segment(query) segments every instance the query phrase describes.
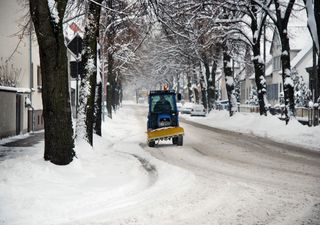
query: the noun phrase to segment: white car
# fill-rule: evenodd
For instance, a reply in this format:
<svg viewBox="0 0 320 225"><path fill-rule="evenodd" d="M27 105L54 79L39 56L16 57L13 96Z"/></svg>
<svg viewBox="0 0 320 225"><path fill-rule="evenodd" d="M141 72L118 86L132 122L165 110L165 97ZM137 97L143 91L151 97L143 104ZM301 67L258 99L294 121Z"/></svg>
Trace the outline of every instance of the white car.
<svg viewBox="0 0 320 225"><path fill-rule="evenodd" d="M197 104L195 104L191 110L191 116L206 116L206 110L203 105Z"/></svg>
<svg viewBox="0 0 320 225"><path fill-rule="evenodd" d="M183 106L181 110L181 113L184 114L191 114L191 111L194 106L194 103L188 102L186 102Z"/></svg>
<svg viewBox="0 0 320 225"><path fill-rule="evenodd" d="M139 97L137 103L140 104L144 104L145 102L145 98L143 97Z"/></svg>

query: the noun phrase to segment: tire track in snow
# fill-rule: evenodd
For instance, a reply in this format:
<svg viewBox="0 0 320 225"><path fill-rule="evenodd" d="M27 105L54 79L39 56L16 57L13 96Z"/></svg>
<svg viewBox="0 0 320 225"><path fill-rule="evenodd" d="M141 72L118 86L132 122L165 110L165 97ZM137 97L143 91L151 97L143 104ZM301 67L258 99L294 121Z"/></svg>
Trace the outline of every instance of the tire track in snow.
<svg viewBox="0 0 320 225"><path fill-rule="evenodd" d="M158 172L155 166L156 165L151 164L148 160L136 154L120 151L118 152L123 153L129 155L130 155L137 159L145 171L147 172L148 176L148 183L147 187L149 187L155 184L158 178Z"/></svg>
<svg viewBox="0 0 320 225"><path fill-rule="evenodd" d="M139 156L135 154L130 154L133 156L138 159L142 166L147 172L149 176L149 186L151 186L155 183L158 178L158 173L155 166L153 165L147 160L146 159Z"/></svg>

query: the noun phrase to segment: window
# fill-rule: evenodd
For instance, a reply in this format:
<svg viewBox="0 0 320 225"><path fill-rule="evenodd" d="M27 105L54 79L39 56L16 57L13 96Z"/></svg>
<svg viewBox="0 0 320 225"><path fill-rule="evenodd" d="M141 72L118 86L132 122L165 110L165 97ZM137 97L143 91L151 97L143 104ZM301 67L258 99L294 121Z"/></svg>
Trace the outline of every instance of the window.
<svg viewBox="0 0 320 225"><path fill-rule="evenodd" d="M42 87L42 81L41 70L40 66L37 66L37 85L38 89L40 89L41 91Z"/></svg>
<svg viewBox="0 0 320 225"><path fill-rule="evenodd" d="M267 85L267 99L270 100L278 100L279 93L278 90L279 92L278 88L278 84L269 84L271 85Z"/></svg>
<svg viewBox="0 0 320 225"><path fill-rule="evenodd" d="M280 70L281 68L281 56L276 56L274 57L273 58L273 70L276 71Z"/></svg>
<svg viewBox="0 0 320 225"><path fill-rule="evenodd" d="M169 113L173 110L174 110L172 106L174 105L174 95L168 95L164 94L162 95L155 95L151 97L151 106L152 112L162 112Z"/></svg>

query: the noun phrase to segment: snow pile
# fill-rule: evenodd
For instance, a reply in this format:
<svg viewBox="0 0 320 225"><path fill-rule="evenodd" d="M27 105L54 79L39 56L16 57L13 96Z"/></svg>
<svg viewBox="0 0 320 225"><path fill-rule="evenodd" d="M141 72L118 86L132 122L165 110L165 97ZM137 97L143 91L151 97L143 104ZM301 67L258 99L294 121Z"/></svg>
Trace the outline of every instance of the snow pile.
<svg viewBox="0 0 320 225"><path fill-rule="evenodd" d="M84 160L75 160L70 166L58 167L42 160L42 150L37 156L31 158L27 156L4 161L1 165L0 198L1 204L0 209L1 217L0 224L49 224L59 222L65 222L76 213L81 215L90 209L99 210L99 204L107 204L114 199L138 189L143 180L142 171L136 161L127 156L120 156L114 153L108 153L104 155L92 152L92 156L88 159ZM43 149L43 145L39 145L34 148ZM53 218L53 222L47 221Z"/></svg>
<svg viewBox="0 0 320 225"><path fill-rule="evenodd" d="M136 211L137 215L144 213L138 206L150 208L153 201L158 197L164 198L169 195L175 195L174 187L178 187L181 192L191 188L194 181L193 175L179 168L167 164L154 158L141 147L145 141L145 130L138 128L136 118L124 109L115 115L113 120L107 120L103 128L103 137L94 137L95 147L93 148L83 142L77 142L76 149L77 158L70 164L66 166L57 166L43 160L43 142L32 147L32 155L25 149L20 149L23 153L17 154L14 158L0 161L0 224L2 225L64 224L87 221L89 223L111 219L121 218L121 211Z"/></svg>
<svg viewBox="0 0 320 225"><path fill-rule="evenodd" d="M319 136L320 130L320 126L315 127L311 127L305 126L300 123L294 119L290 121L288 125L285 125L285 122L280 120L275 116L268 115L267 117L258 114L252 113L237 113L232 117L230 117L228 111L217 111L215 110L206 117L191 117L188 115L183 115L183 118L209 126L233 131L250 134L271 139L278 142L284 143L288 143L309 148L320 151L320 140Z"/></svg>

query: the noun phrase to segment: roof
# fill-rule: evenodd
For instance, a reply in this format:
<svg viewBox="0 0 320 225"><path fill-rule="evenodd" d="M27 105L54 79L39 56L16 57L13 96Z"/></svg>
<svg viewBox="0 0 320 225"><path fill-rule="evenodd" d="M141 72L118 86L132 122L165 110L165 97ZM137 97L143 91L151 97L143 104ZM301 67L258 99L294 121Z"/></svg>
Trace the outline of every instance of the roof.
<svg viewBox="0 0 320 225"><path fill-rule="evenodd" d="M294 60L291 60L291 66L292 68L297 66L308 54L310 52L312 52L313 44L313 42L309 42L308 44L307 42L307 46L306 44L301 51L292 59ZM312 61L310 65L305 65L305 67L310 66L312 63Z"/></svg>
<svg viewBox="0 0 320 225"><path fill-rule="evenodd" d="M218 81L222 78L222 71L219 67L216 71L215 81L217 82Z"/></svg>
<svg viewBox="0 0 320 225"><path fill-rule="evenodd" d="M0 85L0 90L3 91L13 92L17 92L17 88L15 87L1 86Z"/></svg>
<svg viewBox="0 0 320 225"><path fill-rule="evenodd" d="M6 86L0 86L0 90L3 91L11 92L26 93L30 93L31 91L31 89L29 88L12 87Z"/></svg>
<svg viewBox="0 0 320 225"><path fill-rule="evenodd" d="M306 25L289 25L287 29L287 33L289 38L290 50L301 50L307 43L312 42L312 38L308 29ZM274 43L276 37L276 35L279 40L279 37L277 29L276 28L273 34L272 41L269 53L272 54Z"/></svg>
<svg viewBox="0 0 320 225"><path fill-rule="evenodd" d="M267 60L265 67L266 67L265 75L268 76L270 76L272 73L273 66L272 63L272 58L268 59L270 60ZM249 79L255 79L255 72L254 72L250 75Z"/></svg>
<svg viewBox="0 0 320 225"><path fill-rule="evenodd" d="M245 80L246 74L245 68L246 67L242 68L238 74L235 76L239 76L239 80Z"/></svg>
<svg viewBox="0 0 320 225"><path fill-rule="evenodd" d="M289 26L288 29L288 35L290 43L290 49L293 50L300 50L304 48L306 44L311 43L312 43L312 39L309 31L307 27L308 26Z"/></svg>

